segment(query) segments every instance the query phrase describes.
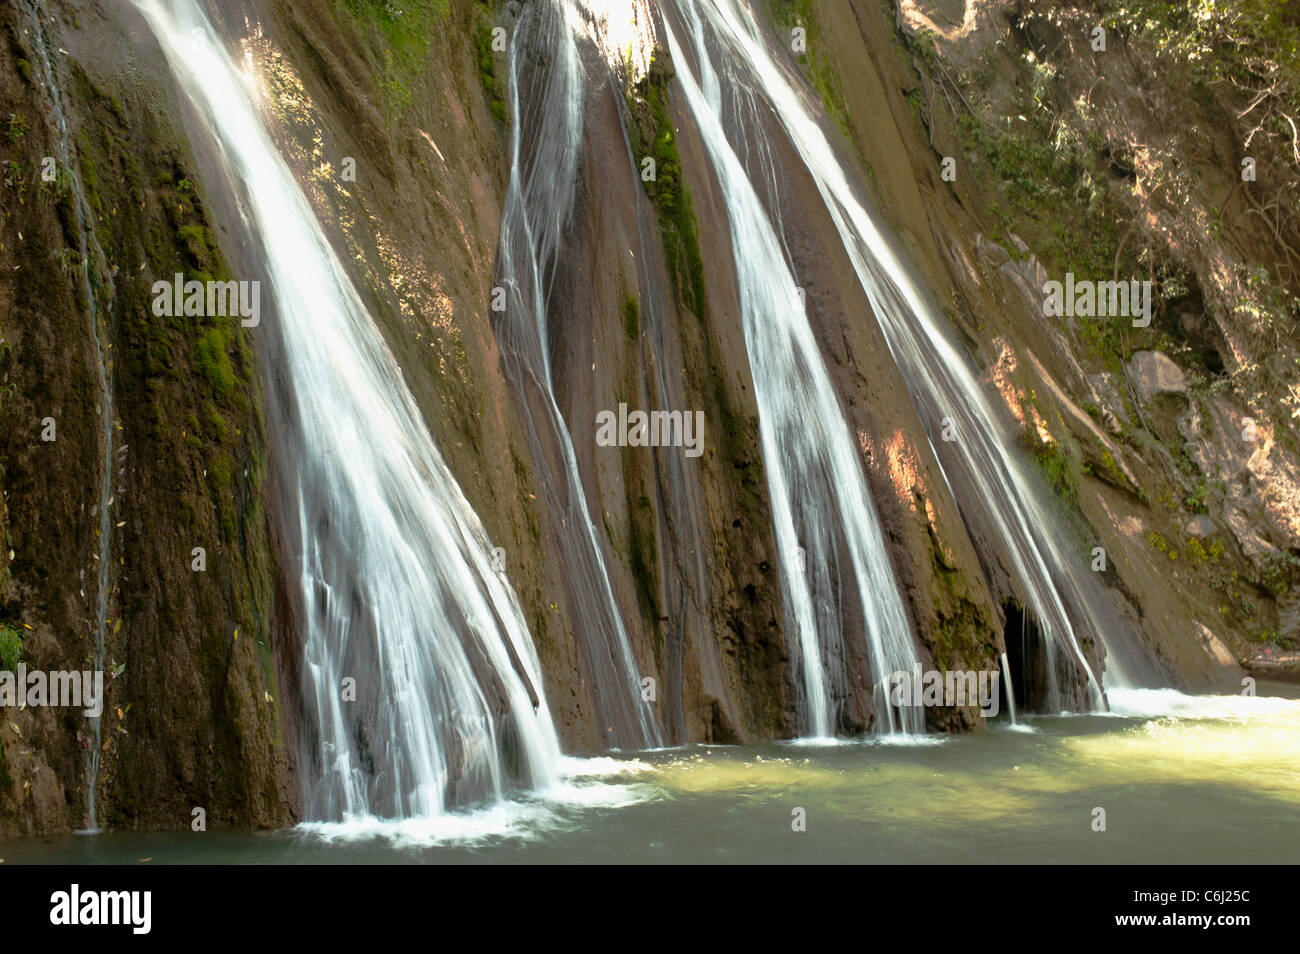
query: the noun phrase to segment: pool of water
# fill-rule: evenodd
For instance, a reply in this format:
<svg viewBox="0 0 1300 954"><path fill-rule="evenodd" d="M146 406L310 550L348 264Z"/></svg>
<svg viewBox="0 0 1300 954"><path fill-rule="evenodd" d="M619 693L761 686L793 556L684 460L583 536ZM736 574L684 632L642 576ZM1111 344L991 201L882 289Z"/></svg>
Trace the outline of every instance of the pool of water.
<svg viewBox="0 0 1300 954"><path fill-rule="evenodd" d="M569 760L566 782L553 791L473 812L397 822L363 819L336 825L305 825L288 831L73 835L0 843L4 863L366 863L527 862L1206 863L1300 863L1300 697L1297 686L1261 684L1259 697L1187 696L1170 691L1112 692L1112 714L1034 718L1019 728L1002 722L979 734L888 744L877 741L771 743L745 746L701 746ZM1093 830L1098 807L1105 811L1105 831ZM806 830L794 830L801 814Z"/></svg>

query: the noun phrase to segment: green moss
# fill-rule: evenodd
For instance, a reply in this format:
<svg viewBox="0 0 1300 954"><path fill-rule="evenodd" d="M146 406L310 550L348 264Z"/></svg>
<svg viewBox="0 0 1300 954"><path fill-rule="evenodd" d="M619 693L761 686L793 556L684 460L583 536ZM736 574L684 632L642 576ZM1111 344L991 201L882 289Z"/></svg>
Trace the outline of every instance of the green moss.
<svg viewBox="0 0 1300 954"><path fill-rule="evenodd" d="M228 333L220 327L207 330L199 339L196 346L196 363L200 372L209 383L217 397L226 397L235 386L237 379L227 353Z"/></svg>
<svg viewBox="0 0 1300 954"><path fill-rule="evenodd" d="M227 425L225 419L211 402L205 402L203 407L204 423L204 429L211 438L218 442L225 441L227 434Z"/></svg>
<svg viewBox="0 0 1300 954"><path fill-rule="evenodd" d="M624 301L623 312L625 331L628 339L634 341L638 338L640 331L639 301L635 296L630 296Z"/></svg>
<svg viewBox="0 0 1300 954"><path fill-rule="evenodd" d="M218 457L209 461L207 465L207 475L209 483L216 495L223 495L229 489L231 481L231 463L229 459L222 457Z"/></svg>
<svg viewBox="0 0 1300 954"><path fill-rule="evenodd" d="M488 15L484 13L481 17L475 36L478 57L477 62L480 81L488 102L490 111L496 120L503 123L507 121L505 98L507 92L506 83L497 73L497 57L506 55L492 49L494 23Z"/></svg>
<svg viewBox="0 0 1300 954"><path fill-rule="evenodd" d="M644 615L652 621L657 621L661 615L657 583L658 561L654 511L650 500L644 496L639 496L633 505L629 505L629 525L628 552L629 566L636 584L638 601Z"/></svg>
<svg viewBox="0 0 1300 954"><path fill-rule="evenodd" d="M78 164L78 172L88 203L97 215L103 215L102 203L99 193L99 182L97 168L92 158L88 154L84 154L79 157Z"/></svg>
<svg viewBox="0 0 1300 954"><path fill-rule="evenodd" d="M1021 437L1021 442L1030 452L1033 460L1055 494L1064 501L1072 504L1077 502L1080 480L1084 472L1082 465L1056 441L1044 442L1027 434Z"/></svg>
<svg viewBox="0 0 1300 954"><path fill-rule="evenodd" d="M540 515L533 495L530 490L532 483L527 466L512 444L510 451L515 476L522 500L526 501L523 506L523 513L530 536L536 541L540 541L542 528Z"/></svg>
<svg viewBox="0 0 1300 954"><path fill-rule="evenodd" d="M204 225L183 225L177 229L177 235L191 261L200 268L209 268L213 260L211 236Z"/></svg>
<svg viewBox="0 0 1300 954"><path fill-rule="evenodd" d="M640 160L654 158L655 179L642 182L657 210L666 260L675 292L698 317L706 313L704 265L690 193L684 184L681 160L676 143L676 135L669 111L668 84L673 75L665 51L655 50L647 74L628 95L628 104L633 117L632 132L634 152Z"/></svg>
<svg viewBox="0 0 1300 954"><path fill-rule="evenodd" d="M20 628L0 623L0 662L6 669L13 671L22 661L22 646L23 634Z"/></svg>
<svg viewBox="0 0 1300 954"><path fill-rule="evenodd" d="M2 135L6 142L13 143L22 139L28 131L29 127L23 114L19 113L12 113L2 122L3 130Z"/></svg>
<svg viewBox="0 0 1300 954"><path fill-rule="evenodd" d="M448 0L334 0L349 16L380 67L379 80L383 95L384 113L391 123L406 111L412 100L411 84L424 68L430 47L447 20L449 8Z"/></svg>

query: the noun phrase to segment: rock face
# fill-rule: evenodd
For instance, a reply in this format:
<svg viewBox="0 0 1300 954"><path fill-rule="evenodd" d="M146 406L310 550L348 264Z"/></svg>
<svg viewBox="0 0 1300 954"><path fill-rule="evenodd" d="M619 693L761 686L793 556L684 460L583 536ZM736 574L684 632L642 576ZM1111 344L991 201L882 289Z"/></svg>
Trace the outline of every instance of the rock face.
<svg viewBox="0 0 1300 954"><path fill-rule="evenodd" d="M1232 161L1172 173L1191 204L1176 203L1163 189L1132 199L1133 176L1146 183L1172 169L1163 156L1144 166L1145 147L1178 111L1192 109L1203 128L1216 128L1218 154L1234 155L1250 131L1231 92L1188 103L1186 62L1168 71L1157 35L1169 24L1131 23L1105 56L1087 48L1091 11L1067 4L1051 14L1015 3L971 4L964 20L942 4L898 3L883 16L866 2L815 4L817 48L808 69L873 178L882 209L900 234L936 236L916 243L916 262L940 297L955 302L954 325L968 353L997 383L1009 419L1039 454L1067 508L1079 515L1080 548L1099 542L1118 556L1105 578L1129 619L1175 684L1223 686L1220 661L1191 635L1207 624L1235 658L1247 658L1262 644L1286 650L1289 595L1300 581L1300 554L1294 531L1300 442L1294 438L1300 395L1296 341L1285 333L1298 314L1294 268L1274 268L1300 240L1294 218L1279 236L1247 210L1299 186L1286 143L1269 141L1270 185L1243 184ZM1152 320L1044 319L1040 305L1043 280L1136 278L1151 274L1138 253L1171 278L1153 282ZM1207 233L1197 216L1215 214L1230 193L1239 212L1222 232ZM1037 69L1052 77L1048 98L1024 96ZM907 91L914 109L876 92L879 86ZM1295 23L1269 20L1270 36L1292 37ZM1038 157L1033 142L1081 143ZM982 116L1012 117L1001 130L979 121ZM942 174L947 157L956 157L956 176ZM1075 111L1080 96L1102 108ZM1073 187L1083 180L1097 187L1087 196ZM1214 56L1234 56L1227 43Z"/></svg>
<svg viewBox="0 0 1300 954"><path fill-rule="evenodd" d="M1239 183L1235 162L1205 163L1179 183L1182 207L1155 188L1161 153L1169 115L1193 101L1218 157L1240 153L1239 102L1177 90L1135 26L1104 63L1087 48L1084 8L1042 18L1007 2L975 3L963 26L925 0L882 9L877 0L818 0L797 6L809 29L808 79L841 133L837 144L951 322L957 349L989 383L988 398L1058 498L1051 503L1083 567L1094 561L1097 606L1129 628L1160 679L1191 688L1232 686L1243 658L1285 672L1300 641L1300 368L1295 340L1277 334L1296 283L1259 281L1280 246L1300 247L1295 220L1245 212L1295 205ZM166 66L128 0L69 0L40 20L26 0L0 10L0 161L0 624L30 667L82 668L94 652L100 557L111 564L104 623L110 680L97 795L101 824L179 829L200 804L213 825L280 826L296 817L300 658L272 491L285 459L261 382L277 380L255 336L236 324L152 320L149 284L176 271L256 273L232 197L207 192L214 160L187 127ZM740 742L794 734L800 689L792 671L757 415L723 200L663 55L641 86L594 82L587 95L574 215L552 277L550 360L596 534L639 666L659 687L655 712L666 741ZM459 0L420 6L397 32L371 5L333 0L256 0L213 4L263 80L272 130L376 318L447 461L488 529L528 618L565 748L588 752L605 744L557 528L569 515L547 504L540 473L549 456L527 438L527 390L511 386L490 308L509 158L504 55L491 51L491 27L512 28L518 8ZM813 184L779 134L783 236L805 289L808 317L861 454L911 623L927 667L994 669L1012 631L1032 628L998 539L960 514L970 481L942 469ZM85 823L87 739L75 720L27 709L0 728L0 834L68 831ZM689 466L668 452L596 447L586 421L628 399L649 407L704 409L716 442ZM1166 278L1151 325L1043 318L1042 285L1071 271L1098 280L1147 274L1148 261ZM46 184L35 171L59 149L42 51L69 116L72 161L92 214L83 230L65 177ZM864 651L850 648L840 728L864 731L876 720ZM645 187L635 159L671 141L674 187ZM1044 95L1026 102L1027 65L1060 50ZM929 711L934 729L978 728L967 709ZM92 331L82 289L85 264L108 321ZM110 538L99 540L103 459L110 459ZM99 354L105 354L116 407L106 441ZM844 613L851 648L862 624L850 593ZM1172 153L1201 156L1201 145L1179 132ZM1101 107L1087 115L1069 110L1086 93ZM57 441L41 440L44 419L57 422ZM956 180L942 175L944 157L958 157ZM87 234L103 253L80 261ZM354 159L356 183L333 172ZM1270 182L1295 176L1276 162Z"/></svg>
<svg viewBox="0 0 1300 954"><path fill-rule="evenodd" d="M0 377L6 384L0 404L0 538L0 631L21 635L20 657L31 670L90 670L102 626L107 687L96 786L97 823L105 827L181 828L200 805L213 825L270 826L290 822L296 793L282 719L274 527L267 510L269 466L260 371L252 339L236 319L163 318L152 314L151 282L182 270L226 279L232 271L187 133L168 118L182 115L160 56L138 53L127 20L98 4L68 4L37 18L42 5L19 3L0 8L0 112L15 119L0 149L5 171L0 202ZM0 834L70 831L87 824L90 728L64 708L5 709L0 741ZM57 162L52 184L39 176L46 156ZM69 124L66 144L58 132L59 108ZM102 620L99 580L107 563ZM98 317L92 328L88 283Z"/></svg>
<svg viewBox="0 0 1300 954"><path fill-rule="evenodd" d="M1187 390L1186 378L1181 368L1163 352L1155 351L1139 351L1134 353L1128 365L1129 374L1140 400L1149 401L1162 394L1185 394Z"/></svg>

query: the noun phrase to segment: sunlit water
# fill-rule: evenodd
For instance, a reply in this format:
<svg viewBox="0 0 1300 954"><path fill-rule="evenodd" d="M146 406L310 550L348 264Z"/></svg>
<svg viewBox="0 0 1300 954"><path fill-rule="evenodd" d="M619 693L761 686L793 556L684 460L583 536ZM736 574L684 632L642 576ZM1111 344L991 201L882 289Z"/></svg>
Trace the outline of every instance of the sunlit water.
<svg viewBox="0 0 1300 954"><path fill-rule="evenodd" d="M804 735L829 736L836 730L838 708L850 693L844 605L856 596L863 614L865 643L876 685L874 700L878 728L911 733L922 729L918 710L895 711L888 703L882 674L911 670L918 658L902 597L889 560L884 533L850 430L802 302L800 286L785 257L782 233L766 211L741 159L753 128L729 137L723 118L730 112L721 92L722 78L731 80L729 58L714 63L692 5L684 5L697 65L694 73L675 29L665 22L664 40L672 55L678 87L711 163L728 218L744 335L759 416L759 429L781 577L792 662L804 690L800 729ZM752 96L743 104L757 112Z"/></svg>
<svg viewBox="0 0 1300 954"><path fill-rule="evenodd" d="M265 127L244 76L197 0L132 0L150 27L221 166L253 235L261 242L275 314L256 330L258 345L269 349L277 452L285 462L281 507L287 556L286 585L296 589L294 623L302 628L303 728L298 744L304 806L309 817L338 821L370 812L392 818L432 816L517 789L554 785L561 751L541 685L541 671L520 603L492 559L488 534L440 454L394 357ZM356 699L344 696L350 680Z"/></svg>
<svg viewBox="0 0 1300 954"><path fill-rule="evenodd" d="M1295 685L1260 688L1287 697L1190 697L1167 691L1114 692L1111 713L1037 718L1021 733L1002 721L984 733L909 745L860 742L703 746L565 762L565 780L541 796L477 812L395 823L358 822L269 833L108 834L94 838L59 837L0 844L5 863L64 862L227 863L658 862L877 862L1294 863L1300 861L1300 703ZM1092 831L1093 809L1106 810L1107 831ZM792 811L806 810L807 831L792 831Z"/></svg>

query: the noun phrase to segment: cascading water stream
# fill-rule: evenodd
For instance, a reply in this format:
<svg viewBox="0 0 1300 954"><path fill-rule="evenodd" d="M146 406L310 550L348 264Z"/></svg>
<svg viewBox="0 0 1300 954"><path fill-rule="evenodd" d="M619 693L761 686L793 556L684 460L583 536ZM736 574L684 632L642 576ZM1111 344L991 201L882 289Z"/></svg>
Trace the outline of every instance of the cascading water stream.
<svg viewBox="0 0 1300 954"><path fill-rule="evenodd" d="M96 291L95 267L107 276L107 261L94 231L94 218L76 168L61 91L50 55L50 45L37 10L29 0L22 3L37 60L37 71L48 98L59 167L69 186L77 226L80 270L92 340L95 347L97 376L101 401L100 408L102 449L101 478L97 509L100 522L98 537L95 636L93 671L104 672L107 620L111 587L112 480L114 459L114 401L111 350L112 284L105 288L106 307L101 310ZM98 834L96 799L102 739L101 716L87 718L90 725L90 747L87 753L87 822L84 834Z"/></svg>
<svg viewBox="0 0 1300 954"><path fill-rule="evenodd" d="M1002 652L999 658L1004 687L1008 703L1008 707L1011 723L1016 726L1018 722L1013 683L1011 677L1007 652Z"/></svg>
<svg viewBox="0 0 1300 954"><path fill-rule="evenodd" d="M547 787L557 779L561 753L543 693L538 661L518 601L504 577L492 571L487 534L434 445L400 370L272 140L223 44L196 0L132 0L145 17L208 137L263 253L276 313L259 328L273 368L273 399L281 403L277 437L289 466L281 477L287 544L296 567L300 612L296 624L305 632L303 697L311 715L301 747L307 816L324 821L438 816L452 808L500 799L514 786ZM348 676L356 681L356 701L345 701L340 688Z"/></svg>
<svg viewBox="0 0 1300 954"><path fill-rule="evenodd" d="M852 585L862 610L878 728L915 733L923 729L922 714L916 707L893 708L884 686L893 671L912 671L918 657L863 468L808 319L778 230L767 213L726 130L719 72L735 69L731 62L715 63L716 50L706 45L691 5L683 3L681 13L691 35L699 77L691 76L688 59L670 23L665 22L665 36L685 99L711 161L727 209L745 337L759 411L760 432L780 563L788 632L793 632L805 693L805 732L821 738L837 730L837 703L848 694L842 592ZM851 582L845 584L840 561L846 556Z"/></svg>
<svg viewBox="0 0 1300 954"><path fill-rule="evenodd" d="M796 90L788 71L774 55L749 10L737 0L702 0L692 6L743 77L736 80L761 90L817 186L926 427L929 440L951 488L948 468L955 466L973 483L973 492L960 501L964 510L979 514L1005 547L1014 573L1042 632L1050 684L1049 707L1062 708L1056 653L1063 650L1065 667L1076 666L1086 683L1090 705L1105 708L1101 684L1081 649L1079 632L1097 637L1106 651L1110 681L1117 686L1132 685L1135 654L1111 638L1096 609L1098 603L1059 541L1057 523L1038 483L1031 478L1011 450L1012 439L1001 424L963 356L951 344L938 317L856 193L816 117L808 95ZM935 437L945 416L956 421L958 440L939 443Z"/></svg>
<svg viewBox="0 0 1300 954"><path fill-rule="evenodd" d="M506 291L506 310L496 316L495 330L509 378L519 398L535 459L550 465L538 469L548 505L560 522L560 543L575 630L584 637L585 658L607 744L643 748L660 744L660 729L643 698L638 667L612 587L599 536L593 524L569 429L557 404L551 366L551 282L572 212L582 137L585 78L578 44L585 30L582 14L571 0L526 4L512 36L508 67L511 170L499 241L498 282Z"/></svg>

